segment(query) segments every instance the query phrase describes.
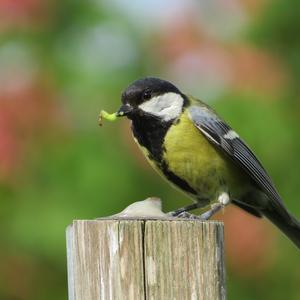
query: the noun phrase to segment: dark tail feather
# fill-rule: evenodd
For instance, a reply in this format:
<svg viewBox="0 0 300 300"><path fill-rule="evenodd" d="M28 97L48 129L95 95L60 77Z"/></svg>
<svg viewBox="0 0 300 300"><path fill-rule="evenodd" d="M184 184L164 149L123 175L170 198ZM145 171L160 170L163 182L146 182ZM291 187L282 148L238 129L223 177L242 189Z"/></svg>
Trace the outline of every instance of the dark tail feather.
<svg viewBox="0 0 300 300"><path fill-rule="evenodd" d="M277 208L279 207L270 207L270 208L263 210L262 213L273 223L300 249L300 222L286 211L287 210L283 207Z"/></svg>

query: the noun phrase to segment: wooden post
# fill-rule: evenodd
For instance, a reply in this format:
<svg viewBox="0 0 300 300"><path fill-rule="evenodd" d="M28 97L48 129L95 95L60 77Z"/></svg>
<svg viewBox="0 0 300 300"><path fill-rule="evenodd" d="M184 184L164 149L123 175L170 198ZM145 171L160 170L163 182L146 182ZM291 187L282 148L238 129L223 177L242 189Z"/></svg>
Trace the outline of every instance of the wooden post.
<svg viewBox="0 0 300 300"><path fill-rule="evenodd" d="M131 300L150 299L157 300L190 299L217 300L226 298L223 241L223 224L215 221L177 220L170 219L144 220L106 219L102 220L76 220L67 230L68 282L69 288L69 300L110 300L126 299Z"/></svg>

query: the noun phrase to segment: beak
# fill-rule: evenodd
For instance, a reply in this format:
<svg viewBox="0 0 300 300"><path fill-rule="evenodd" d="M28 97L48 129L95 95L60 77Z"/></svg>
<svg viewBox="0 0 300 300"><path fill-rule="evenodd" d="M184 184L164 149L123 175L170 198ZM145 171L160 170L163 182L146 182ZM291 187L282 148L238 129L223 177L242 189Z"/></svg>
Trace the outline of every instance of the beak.
<svg viewBox="0 0 300 300"><path fill-rule="evenodd" d="M133 107L132 106L128 104L123 104L125 105L122 105L118 111L117 110L116 116L119 117L125 116L130 114L133 110Z"/></svg>

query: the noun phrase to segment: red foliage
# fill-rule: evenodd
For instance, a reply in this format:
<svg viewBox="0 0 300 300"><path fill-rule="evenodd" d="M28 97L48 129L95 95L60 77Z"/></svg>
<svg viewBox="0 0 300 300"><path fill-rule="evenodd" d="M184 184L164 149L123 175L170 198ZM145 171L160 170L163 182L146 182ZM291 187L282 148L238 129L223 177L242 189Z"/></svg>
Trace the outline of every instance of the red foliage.
<svg viewBox="0 0 300 300"><path fill-rule="evenodd" d="M240 45L232 49L231 58L234 77L233 85L237 89L249 89L267 92L271 94L275 94L281 91L287 80L287 73L283 66L278 59L270 54L258 49L245 45Z"/></svg>
<svg viewBox="0 0 300 300"><path fill-rule="evenodd" d="M179 23L174 21L171 25L166 27L162 32L159 43L156 43L155 49L159 52L158 57L162 57L167 68L172 67L172 73L185 74L192 71L193 77L202 78L210 77L212 81L211 85L213 89L217 88L219 83L226 84L228 89L235 90L251 90L276 95L281 91L288 78L287 73L283 65L275 56L270 53L242 42L236 43L225 42L209 35L205 30L193 21L181 18Z"/></svg>
<svg viewBox="0 0 300 300"><path fill-rule="evenodd" d="M264 220L255 217L231 205L231 207L226 208L226 213L222 216L219 214L218 218L224 219L225 225L225 236L226 254L229 265L235 272L242 276L250 276L255 278L269 269L272 265L276 256L276 238L275 231L271 228L271 224Z"/></svg>
<svg viewBox="0 0 300 300"><path fill-rule="evenodd" d="M29 25L33 25L37 23L45 22L48 18L47 17L50 11L48 8L49 4L49 1L35 0L0 0L0 29L4 30L12 26L22 27Z"/></svg>
<svg viewBox="0 0 300 300"><path fill-rule="evenodd" d="M38 84L35 86L28 86L12 92L0 91L0 180L8 179L20 168L25 158L26 150L30 144L35 143L39 137L42 137L55 124L59 117L60 113L59 109L53 100L52 91L48 88Z"/></svg>

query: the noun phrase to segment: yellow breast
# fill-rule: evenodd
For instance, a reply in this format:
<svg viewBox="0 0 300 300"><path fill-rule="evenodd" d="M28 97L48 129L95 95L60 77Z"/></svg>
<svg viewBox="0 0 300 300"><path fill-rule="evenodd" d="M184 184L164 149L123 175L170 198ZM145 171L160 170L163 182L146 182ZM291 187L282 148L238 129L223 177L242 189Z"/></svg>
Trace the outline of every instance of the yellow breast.
<svg viewBox="0 0 300 300"><path fill-rule="evenodd" d="M190 119L185 111L180 120L180 122L171 126L166 135L164 144L165 148L164 159L167 163L171 171L184 180L194 189L199 193L199 196L211 198L216 197L220 189L224 189L223 184L225 187L234 185L235 178L238 178L236 171L230 160L228 162L223 155L207 139L196 127Z"/></svg>

